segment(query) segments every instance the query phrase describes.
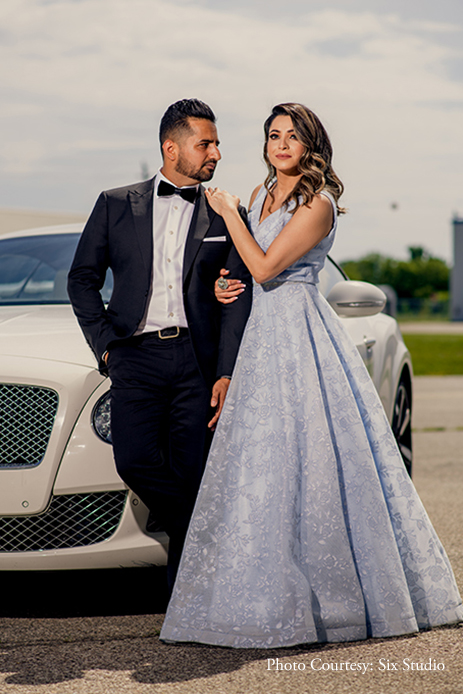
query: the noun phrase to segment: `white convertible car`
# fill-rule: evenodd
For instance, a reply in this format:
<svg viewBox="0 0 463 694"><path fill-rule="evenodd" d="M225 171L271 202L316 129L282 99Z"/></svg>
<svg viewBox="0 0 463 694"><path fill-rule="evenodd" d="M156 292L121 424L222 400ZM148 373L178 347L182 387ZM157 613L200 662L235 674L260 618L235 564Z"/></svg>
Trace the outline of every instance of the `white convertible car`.
<svg viewBox="0 0 463 694"><path fill-rule="evenodd" d="M0 238L0 570L41 570L130 567L165 563L167 538L141 501L128 490L117 474L112 457L109 400L109 381L98 372L95 358L83 337L72 311L66 292L66 277L81 231L79 224L13 233ZM379 289L366 283L350 282L333 262L329 261L321 277L321 289L343 321L359 350L375 384L399 444L407 469L411 472L411 361L395 320L381 312L386 297ZM109 276L102 297L108 300L111 289Z"/></svg>

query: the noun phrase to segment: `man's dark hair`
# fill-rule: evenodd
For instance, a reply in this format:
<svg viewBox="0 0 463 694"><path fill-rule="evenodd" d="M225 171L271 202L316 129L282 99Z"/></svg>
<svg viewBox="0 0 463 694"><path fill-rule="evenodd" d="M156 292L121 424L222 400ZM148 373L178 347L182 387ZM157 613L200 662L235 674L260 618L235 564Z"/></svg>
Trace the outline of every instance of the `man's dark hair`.
<svg viewBox="0 0 463 694"><path fill-rule="evenodd" d="M179 134L182 130L186 134L192 131L187 120L191 118L208 120L215 124L216 118L211 108L203 102L197 99L183 99L169 106L161 119L159 135L161 148L165 140Z"/></svg>

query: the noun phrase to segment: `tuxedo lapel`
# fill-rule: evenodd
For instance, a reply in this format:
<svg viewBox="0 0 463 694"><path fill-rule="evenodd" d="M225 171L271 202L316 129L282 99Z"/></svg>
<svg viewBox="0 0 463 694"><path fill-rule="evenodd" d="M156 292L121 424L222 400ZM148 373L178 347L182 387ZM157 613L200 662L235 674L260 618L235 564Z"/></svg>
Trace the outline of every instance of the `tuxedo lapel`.
<svg viewBox="0 0 463 694"><path fill-rule="evenodd" d="M154 178L142 183L133 188L128 195L133 218L136 235L145 267L151 275L153 252L153 200Z"/></svg>
<svg viewBox="0 0 463 694"><path fill-rule="evenodd" d="M189 230L185 247L183 270L183 281L184 283L189 273L197 253L216 213L207 205L203 186L199 186L199 192Z"/></svg>

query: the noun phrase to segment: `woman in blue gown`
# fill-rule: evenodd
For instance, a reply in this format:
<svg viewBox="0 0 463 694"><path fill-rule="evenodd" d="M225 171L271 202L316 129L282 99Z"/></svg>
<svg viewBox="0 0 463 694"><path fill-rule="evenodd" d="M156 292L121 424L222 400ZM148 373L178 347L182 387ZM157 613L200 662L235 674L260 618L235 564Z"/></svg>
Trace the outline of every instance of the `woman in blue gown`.
<svg viewBox="0 0 463 694"><path fill-rule="evenodd" d="M238 198L217 189L207 191L210 206L224 217L237 249L254 277L253 305L223 411L217 427L161 636L164 641L194 642L244 648L271 648L318 642L334 642L398 635L463 620L463 608L449 561L407 473L381 403L361 357L339 319L317 290L318 274L334 241L342 185L331 167L331 145L322 124L310 110L299 104L280 104L265 122L265 157L270 172L265 184L253 192L249 216L253 239L237 213ZM239 300L235 284L226 300Z"/></svg>

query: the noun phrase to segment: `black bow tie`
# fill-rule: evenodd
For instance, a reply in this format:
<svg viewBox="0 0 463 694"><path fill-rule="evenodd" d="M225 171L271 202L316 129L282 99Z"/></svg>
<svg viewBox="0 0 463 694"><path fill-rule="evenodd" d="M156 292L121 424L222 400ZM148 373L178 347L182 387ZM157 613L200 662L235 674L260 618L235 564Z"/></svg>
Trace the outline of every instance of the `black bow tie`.
<svg viewBox="0 0 463 694"><path fill-rule="evenodd" d="M157 196L171 196L175 194L181 196L185 200L191 203L195 202L197 196L197 192L196 188L177 188L161 179L159 183L157 190Z"/></svg>

